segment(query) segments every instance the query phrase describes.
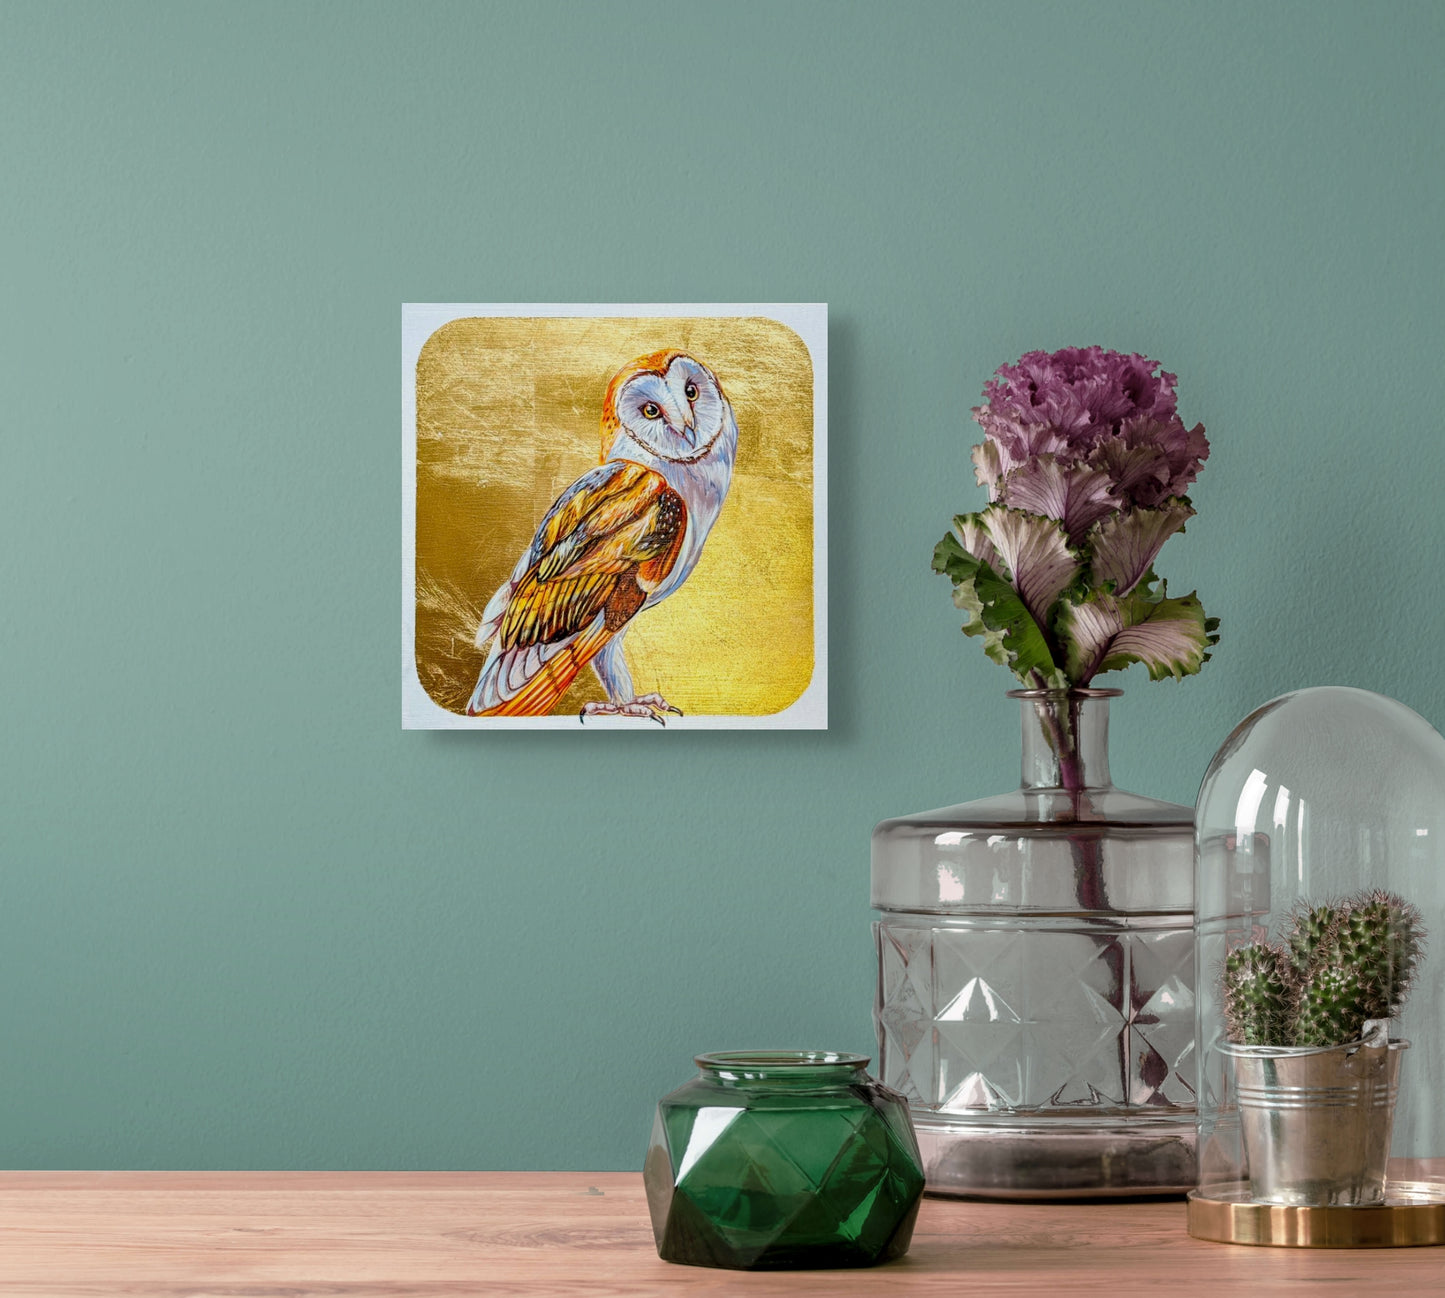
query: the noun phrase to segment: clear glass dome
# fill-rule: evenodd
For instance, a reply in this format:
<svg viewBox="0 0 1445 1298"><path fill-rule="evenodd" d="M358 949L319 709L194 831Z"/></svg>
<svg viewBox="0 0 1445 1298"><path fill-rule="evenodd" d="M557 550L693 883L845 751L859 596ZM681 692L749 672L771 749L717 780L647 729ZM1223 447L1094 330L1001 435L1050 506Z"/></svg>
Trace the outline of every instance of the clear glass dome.
<svg viewBox="0 0 1445 1298"><path fill-rule="evenodd" d="M1335 1210L1392 1202L1393 1190L1445 1172L1445 1151L1445 948L1445 740L1426 720L1396 701L1357 688L1309 688L1277 698L1254 711L1228 736L1204 776L1196 811L1197 1000L1199 1197L1224 1202Z"/></svg>

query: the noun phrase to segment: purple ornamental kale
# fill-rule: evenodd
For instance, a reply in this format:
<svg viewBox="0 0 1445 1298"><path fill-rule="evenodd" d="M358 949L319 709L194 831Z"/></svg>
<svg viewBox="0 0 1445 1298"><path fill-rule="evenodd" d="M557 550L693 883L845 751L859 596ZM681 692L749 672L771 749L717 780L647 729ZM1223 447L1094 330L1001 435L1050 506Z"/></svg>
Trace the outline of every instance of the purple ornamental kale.
<svg viewBox="0 0 1445 1298"><path fill-rule="evenodd" d="M1216 639L1217 620L1206 617L1195 594L1171 598L1151 567L1162 546L1195 513L1185 492L1210 452L1202 424L1187 430L1176 410L1176 377L1143 355L1126 355L1096 347L1026 353L1016 364L1001 366L985 386L986 403L972 411L986 438L972 452L978 482L990 492L988 509L955 517L953 530L935 549L934 566L953 580L955 604L970 615L964 631L984 639L985 651L1031 687L1083 687L1096 675L1142 661L1153 678L1197 673Z"/></svg>
<svg viewBox="0 0 1445 1298"><path fill-rule="evenodd" d="M977 481L989 489L990 500L1061 520L1071 542L1077 544L1095 521L1116 509L1153 508L1184 494L1210 452L1202 424L1187 430L1176 412L1176 377L1145 356L1123 354L1096 347L1029 352L1014 365L1001 366L985 386L986 404L973 410L973 417L985 431L985 441L973 450Z"/></svg>

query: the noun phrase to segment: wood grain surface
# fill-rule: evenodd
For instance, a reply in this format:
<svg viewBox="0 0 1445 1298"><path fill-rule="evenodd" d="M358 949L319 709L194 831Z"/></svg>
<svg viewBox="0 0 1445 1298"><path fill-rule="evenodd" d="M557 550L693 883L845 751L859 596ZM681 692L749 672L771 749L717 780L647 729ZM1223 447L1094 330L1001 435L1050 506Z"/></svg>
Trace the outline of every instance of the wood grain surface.
<svg viewBox="0 0 1445 1298"><path fill-rule="evenodd" d="M640 1175L610 1173L120 1173L0 1172L0 1295L152 1295L236 1298L313 1295L554 1295L563 1298L663 1295L966 1295L1051 1293L1056 1295L1399 1294L1445 1292L1445 1248L1330 1252L1229 1247L1189 1239L1182 1200L1048 1205L924 1200L910 1255L896 1263L866 1271L743 1273L669 1265L655 1255Z"/></svg>

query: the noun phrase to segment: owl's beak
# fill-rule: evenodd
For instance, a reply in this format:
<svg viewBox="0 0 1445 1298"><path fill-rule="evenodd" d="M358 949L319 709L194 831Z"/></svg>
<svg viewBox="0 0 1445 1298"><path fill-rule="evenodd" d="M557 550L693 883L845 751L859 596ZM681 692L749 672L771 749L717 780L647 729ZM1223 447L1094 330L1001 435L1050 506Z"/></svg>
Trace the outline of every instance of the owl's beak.
<svg viewBox="0 0 1445 1298"><path fill-rule="evenodd" d="M669 406L669 414L680 416L680 420L676 422L670 421L675 430L687 441L690 446L695 445L695 438L691 435L695 427L695 417L690 405L683 403L676 403Z"/></svg>

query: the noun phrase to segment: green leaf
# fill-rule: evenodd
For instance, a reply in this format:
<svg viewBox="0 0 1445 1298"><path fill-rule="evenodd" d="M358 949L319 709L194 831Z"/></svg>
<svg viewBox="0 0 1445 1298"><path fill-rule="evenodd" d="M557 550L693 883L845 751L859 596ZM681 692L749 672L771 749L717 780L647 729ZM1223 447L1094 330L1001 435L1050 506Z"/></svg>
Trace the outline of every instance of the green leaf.
<svg viewBox="0 0 1445 1298"><path fill-rule="evenodd" d="M955 533L949 531L935 546L932 565L934 571L950 576L953 580L958 581L971 574L971 568L966 569L961 566L961 561L974 562L964 549Z"/></svg>
<svg viewBox="0 0 1445 1298"><path fill-rule="evenodd" d="M987 563L997 571L1004 572L1004 565L984 523L985 514L976 513L956 516L954 520L954 532L961 544L964 552L980 562Z"/></svg>
<svg viewBox="0 0 1445 1298"><path fill-rule="evenodd" d="M954 584L954 604L969 615L963 627L965 634L982 638L984 650L990 659L1010 669L1021 680L1037 686L1063 686L1064 678L1052 656L1046 636L1013 587L988 564L968 554L956 535L950 532L935 547L933 568L949 576Z"/></svg>
<svg viewBox="0 0 1445 1298"><path fill-rule="evenodd" d="M1107 591L1095 591L1077 602L1064 599L1055 628L1065 645L1067 653L1066 670L1069 681L1078 687L1086 684L1096 675L1142 662L1153 680L1197 673L1208 656L1206 650L1218 640L1210 624L1218 620L1207 619L1195 593L1174 599L1166 596L1161 582L1157 593L1140 589L1122 599Z"/></svg>
<svg viewBox="0 0 1445 1298"><path fill-rule="evenodd" d="M1001 562L993 565L1009 581L1039 626L1048 626L1058 599L1079 577L1082 567L1079 557L1069 548L1063 525L1058 520L1000 505L993 505L974 517L986 534ZM990 563L989 557L968 546L979 559ZM956 519L956 526L962 527L970 516ZM969 537L960 531L967 546Z"/></svg>

